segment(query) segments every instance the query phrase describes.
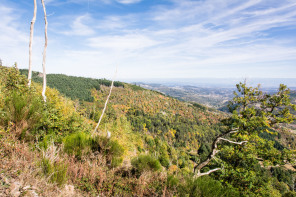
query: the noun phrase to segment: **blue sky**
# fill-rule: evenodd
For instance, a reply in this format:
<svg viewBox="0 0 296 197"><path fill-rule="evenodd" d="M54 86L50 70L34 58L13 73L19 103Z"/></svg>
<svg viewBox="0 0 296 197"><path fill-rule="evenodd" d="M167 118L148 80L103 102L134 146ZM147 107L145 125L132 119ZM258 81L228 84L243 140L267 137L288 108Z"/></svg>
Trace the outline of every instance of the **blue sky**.
<svg viewBox="0 0 296 197"><path fill-rule="evenodd" d="M216 78L232 77L241 78L247 77L280 78L296 78L296 0L146 0L45 0L47 8L49 26L48 27L47 72L98 78L111 78L118 66L117 79L164 78L201 78L205 77ZM20 68L28 68L28 50L29 30L33 12L33 1L13 0L0 0L0 57L5 65L10 66L16 61ZM33 69L41 71L42 55L44 40L44 24L42 8L40 0L38 0L38 8L37 19L35 27L33 49Z"/></svg>

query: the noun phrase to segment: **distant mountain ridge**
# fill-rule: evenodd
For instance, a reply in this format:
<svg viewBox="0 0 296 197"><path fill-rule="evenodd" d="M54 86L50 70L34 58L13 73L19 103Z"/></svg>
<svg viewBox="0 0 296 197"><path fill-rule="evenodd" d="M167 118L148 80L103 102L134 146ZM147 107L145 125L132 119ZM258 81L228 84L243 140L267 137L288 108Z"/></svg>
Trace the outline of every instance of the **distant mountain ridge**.
<svg viewBox="0 0 296 197"><path fill-rule="evenodd" d="M261 83L261 87L266 88L278 88L279 84L283 84L287 85L290 89L296 90L296 78L250 78L246 77L248 78L172 78L164 79L166 78L160 79L142 79L124 80L122 81L127 81L131 83L142 83L140 82L147 84L160 84L171 87L172 86L194 86L204 88L234 88L236 84L240 82L244 82L246 80L247 84L250 86L256 86Z"/></svg>

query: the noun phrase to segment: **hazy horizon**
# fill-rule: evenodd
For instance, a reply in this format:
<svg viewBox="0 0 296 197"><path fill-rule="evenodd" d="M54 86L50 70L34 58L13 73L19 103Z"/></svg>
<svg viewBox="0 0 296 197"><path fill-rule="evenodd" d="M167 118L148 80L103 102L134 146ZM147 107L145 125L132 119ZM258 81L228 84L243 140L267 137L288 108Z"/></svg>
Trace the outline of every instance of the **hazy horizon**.
<svg viewBox="0 0 296 197"><path fill-rule="evenodd" d="M123 80L130 83L136 83L141 84L139 83L154 84L159 84L169 86L179 86L177 85L184 86L192 86L210 88L216 88L220 87L225 88L235 88L235 85L240 82L244 82L245 79L235 78L182 78L184 79L178 78L167 79L161 78L163 79L149 79L127 80ZM284 84L288 86L290 88L296 89L296 78L247 78L246 83L251 86L256 86L260 84L262 88L278 88L280 84Z"/></svg>

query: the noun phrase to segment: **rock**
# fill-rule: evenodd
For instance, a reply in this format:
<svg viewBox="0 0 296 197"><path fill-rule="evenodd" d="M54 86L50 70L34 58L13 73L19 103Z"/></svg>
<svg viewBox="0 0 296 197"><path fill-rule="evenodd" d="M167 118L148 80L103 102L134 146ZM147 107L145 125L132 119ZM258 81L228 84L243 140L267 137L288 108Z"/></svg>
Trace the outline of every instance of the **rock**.
<svg viewBox="0 0 296 197"><path fill-rule="evenodd" d="M20 191L21 184L19 182L15 182L11 184L10 187L10 193L13 197L17 197L20 196L21 192Z"/></svg>
<svg viewBox="0 0 296 197"><path fill-rule="evenodd" d="M107 131L107 137L108 139L111 138L111 132L109 131Z"/></svg>
<svg viewBox="0 0 296 197"><path fill-rule="evenodd" d="M65 185L64 189L62 191L61 196L66 197L71 197L75 195L75 190L73 185Z"/></svg>
<svg viewBox="0 0 296 197"><path fill-rule="evenodd" d="M26 196L29 197L39 197L37 193L33 190L28 190Z"/></svg>

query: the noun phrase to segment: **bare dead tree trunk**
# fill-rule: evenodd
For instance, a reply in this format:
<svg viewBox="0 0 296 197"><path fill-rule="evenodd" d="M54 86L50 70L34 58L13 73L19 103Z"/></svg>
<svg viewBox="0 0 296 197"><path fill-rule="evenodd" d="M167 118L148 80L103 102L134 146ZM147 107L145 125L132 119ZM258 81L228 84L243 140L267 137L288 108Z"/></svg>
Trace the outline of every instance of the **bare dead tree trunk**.
<svg viewBox="0 0 296 197"><path fill-rule="evenodd" d="M202 176L212 174L210 173L214 172L218 170L221 170L221 168L217 168L210 170L207 172L201 173L200 170L206 166L208 165L208 164L215 156L219 151L217 148L218 142L222 141L226 141L230 143L241 145L245 143L247 143L247 141L237 142L233 141L223 138L225 136L229 134L238 132L238 130L231 130L227 132L219 135L216 138L213 142L212 145L212 150L206 160L202 162L196 166L194 167L195 177L200 177Z"/></svg>
<svg viewBox="0 0 296 197"><path fill-rule="evenodd" d="M42 94L44 102L46 102L46 94L45 96L46 88L46 73L45 66L46 56L47 42L48 38L47 37L47 28L48 24L47 19L46 10L44 0L41 0L43 8L44 13L45 27L45 42L43 54L43 60L42 64L43 68L43 89Z"/></svg>
<svg viewBox="0 0 296 197"><path fill-rule="evenodd" d="M92 134L93 135L95 134L99 126L102 119L107 106L107 104L111 95L112 90L114 82L115 77L116 77L117 72L117 68L116 71L112 80L111 86L110 89L109 94L106 100L105 105L104 107L101 115L97 125L94 130Z"/></svg>
<svg viewBox="0 0 296 197"><path fill-rule="evenodd" d="M28 85L30 88L31 83L32 73L32 45L34 29L34 25L36 20L37 7L37 3L36 0L34 0L34 12L33 17L31 23L30 29L30 33L29 50L29 61L28 78Z"/></svg>

